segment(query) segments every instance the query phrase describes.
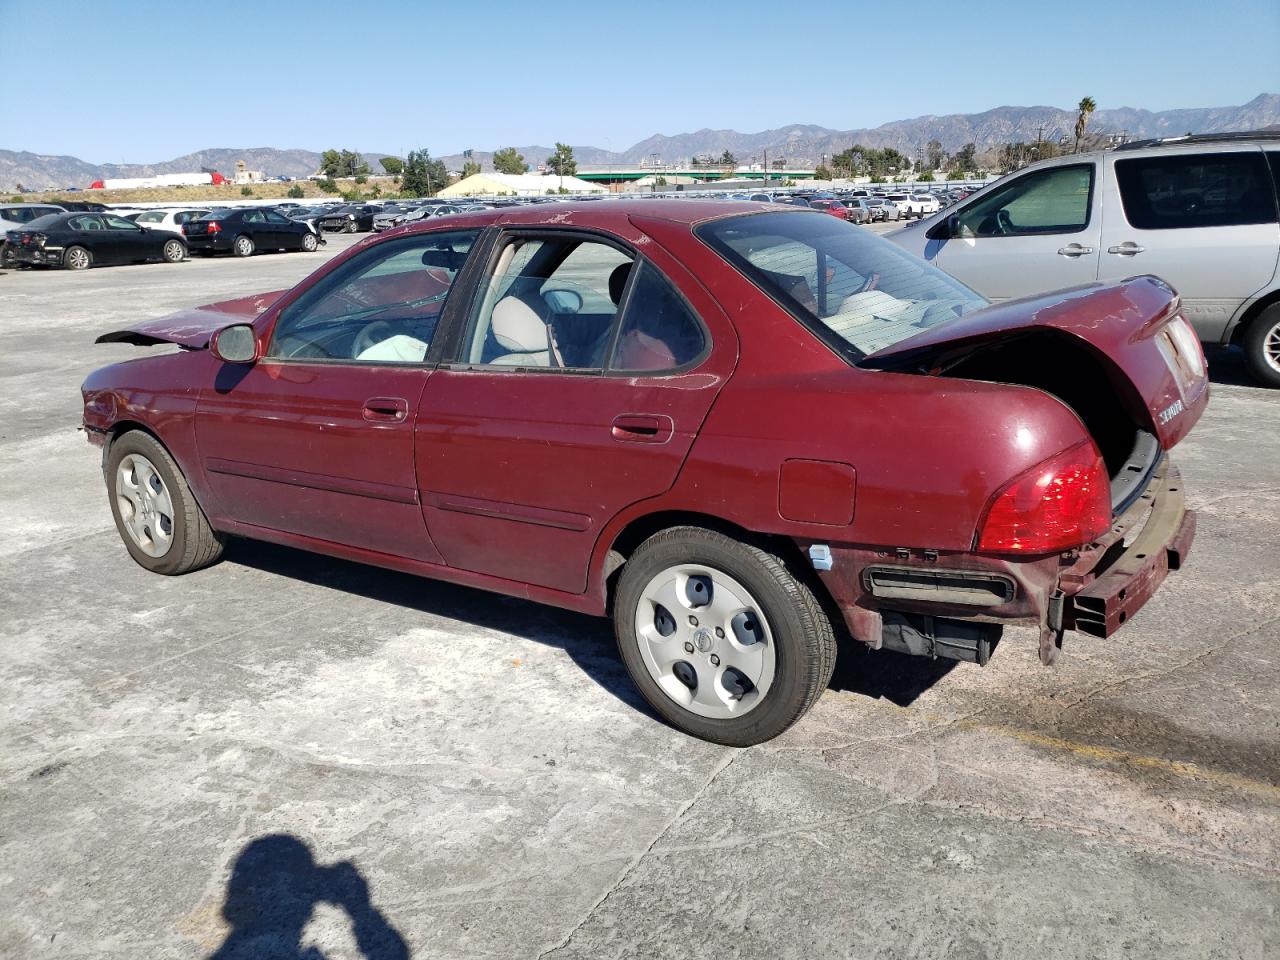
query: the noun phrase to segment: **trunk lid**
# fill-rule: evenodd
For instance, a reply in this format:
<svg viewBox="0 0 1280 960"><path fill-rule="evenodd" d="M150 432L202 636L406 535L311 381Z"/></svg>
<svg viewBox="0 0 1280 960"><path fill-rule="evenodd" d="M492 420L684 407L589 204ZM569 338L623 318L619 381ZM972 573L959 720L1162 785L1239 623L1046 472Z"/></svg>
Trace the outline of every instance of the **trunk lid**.
<svg viewBox="0 0 1280 960"><path fill-rule="evenodd" d="M1180 300L1173 289L1156 277L1142 275L1111 286L1093 284L995 305L937 325L865 357L857 365L865 368L914 372L934 376L962 376L981 365L982 353L1007 348L1017 339L1056 337L1083 347L1094 356L1106 379L1099 383L1075 383L1069 393L1113 393L1140 427L1154 435L1166 451L1185 437L1202 413L1209 395L1205 361L1198 340L1180 313ZM972 379L996 379L1033 386L1070 379L1069 353L1058 355L1047 341L1020 357L1031 366L1041 365L1043 370L1009 371L1009 377L976 376ZM1095 375L1081 367L1080 378Z"/></svg>
<svg viewBox="0 0 1280 960"><path fill-rule="evenodd" d="M128 343L139 346L148 346L163 343L172 343L191 349L205 349L215 331L232 324L250 322L262 313L287 291L281 290L206 305L172 314L101 335L96 339L95 343Z"/></svg>

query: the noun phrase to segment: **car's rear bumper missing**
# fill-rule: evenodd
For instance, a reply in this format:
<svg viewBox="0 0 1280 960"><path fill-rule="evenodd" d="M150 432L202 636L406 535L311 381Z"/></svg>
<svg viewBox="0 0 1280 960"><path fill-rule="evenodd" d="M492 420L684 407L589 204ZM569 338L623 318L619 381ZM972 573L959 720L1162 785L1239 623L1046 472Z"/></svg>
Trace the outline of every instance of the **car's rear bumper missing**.
<svg viewBox="0 0 1280 960"><path fill-rule="evenodd" d="M1060 575L1059 582L1065 597L1062 627L1100 637L1110 637L1148 601L1171 570L1178 570L1188 554L1196 529L1196 514L1186 509L1180 474L1166 458L1157 469L1140 498L1119 518L1105 537L1081 551L1080 559Z"/></svg>

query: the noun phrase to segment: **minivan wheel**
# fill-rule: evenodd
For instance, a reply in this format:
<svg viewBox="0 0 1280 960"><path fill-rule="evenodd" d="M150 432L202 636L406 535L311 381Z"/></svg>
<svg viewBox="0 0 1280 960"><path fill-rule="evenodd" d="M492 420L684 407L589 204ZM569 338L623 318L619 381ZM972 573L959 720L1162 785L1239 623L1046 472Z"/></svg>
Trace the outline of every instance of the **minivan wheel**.
<svg viewBox="0 0 1280 960"><path fill-rule="evenodd" d="M651 706L675 727L700 739L743 748L772 739L794 724L809 710L829 681L834 666L836 645L831 624L808 586L794 575L779 557L765 549L698 527L677 527L656 534L639 547L621 569L612 613L621 656L632 678Z"/></svg>
<svg viewBox="0 0 1280 960"><path fill-rule="evenodd" d="M185 259L186 251L182 242L175 239L166 242L163 249L163 256L165 261L169 263L178 263Z"/></svg>
<svg viewBox="0 0 1280 960"><path fill-rule="evenodd" d="M71 270L83 270L91 267L92 257L88 250L80 246L70 246L63 252L63 266Z"/></svg>
<svg viewBox="0 0 1280 960"><path fill-rule="evenodd" d="M106 480L110 504L117 529L129 553L138 564L153 572L168 575L183 574L212 564L222 556L224 538L211 528L176 463L162 445L147 433L135 429L122 435L111 444L106 463Z"/></svg>
<svg viewBox="0 0 1280 960"><path fill-rule="evenodd" d="M1280 302L1267 308L1251 322L1244 335L1243 345L1247 362L1253 375L1263 384L1275 388L1280 388Z"/></svg>
<svg viewBox="0 0 1280 960"><path fill-rule="evenodd" d="M318 241L316 236L309 232L303 235L301 246L303 251L308 252L314 252L318 246Z"/></svg>
<svg viewBox="0 0 1280 960"><path fill-rule="evenodd" d="M246 235L241 235L234 240L233 249L234 254L239 257L250 257L255 251L255 246L252 238Z"/></svg>

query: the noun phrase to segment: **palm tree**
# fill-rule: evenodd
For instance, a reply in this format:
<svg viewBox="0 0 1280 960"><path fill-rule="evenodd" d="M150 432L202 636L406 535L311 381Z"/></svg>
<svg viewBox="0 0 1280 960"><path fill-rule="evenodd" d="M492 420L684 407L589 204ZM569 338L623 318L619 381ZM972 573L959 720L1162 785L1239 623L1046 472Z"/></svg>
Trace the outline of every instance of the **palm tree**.
<svg viewBox="0 0 1280 960"><path fill-rule="evenodd" d="M1080 146L1084 138L1089 117L1097 107L1093 98L1086 96L1078 103L1078 115L1074 130L1075 136L1075 152L1079 152Z"/></svg>

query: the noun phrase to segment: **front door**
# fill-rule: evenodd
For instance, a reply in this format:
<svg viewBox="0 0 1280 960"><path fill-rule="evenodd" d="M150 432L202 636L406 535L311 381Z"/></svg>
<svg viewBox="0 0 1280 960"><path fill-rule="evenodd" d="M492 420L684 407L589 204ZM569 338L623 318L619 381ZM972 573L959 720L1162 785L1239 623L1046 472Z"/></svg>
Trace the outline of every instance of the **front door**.
<svg viewBox="0 0 1280 960"><path fill-rule="evenodd" d="M126 263L145 259L149 257L155 244L145 229L130 221L119 216L104 214L103 218L111 235L115 261Z"/></svg>
<svg viewBox="0 0 1280 960"><path fill-rule="evenodd" d="M935 264L990 300L1005 300L1095 281L1102 220L1095 212L1100 186L1093 161L1030 171L960 208L947 222L954 225L949 238L930 242L926 255L934 253Z"/></svg>
<svg viewBox="0 0 1280 960"><path fill-rule="evenodd" d="M265 211L266 225L270 232L270 246L275 248L296 249L300 246L301 234L296 232L290 220L275 211Z"/></svg>
<svg viewBox="0 0 1280 960"><path fill-rule="evenodd" d="M1272 282L1280 252L1280 232L1274 188L1263 152L1255 146L1238 149L1220 149L1210 153L1169 153L1126 158L1120 153L1113 161L1118 191L1107 191L1099 279L1112 282L1138 274L1153 274L1167 281L1181 295L1184 313L1203 341L1219 342L1238 307Z"/></svg>
<svg viewBox="0 0 1280 960"><path fill-rule="evenodd" d="M417 467L427 521L434 542L451 566L506 579L571 592L583 592L590 555L603 527L625 507L669 489L736 354L731 342L712 352L710 334L671 279L679 267L637 257L632 250L592 235L545 230L504 235L497 244L452 358L433 373L423 392L416 425ZM686 293L692 287L687 275L679 279Z"/></svg>
<svg viewBox="0 0 1280 960"><path fill-rule="evenodd" d="M431 563L441 560L425 529L415 475L413 434L414 416L432 369L425 359L453 280L475 238L475 230L407 237L372 247L323 276L280 310L263 315L260 335L268 340L264 358L251 366L225 364L202 392L197 411L197 441L218 514L252 525Z"/></svg>

